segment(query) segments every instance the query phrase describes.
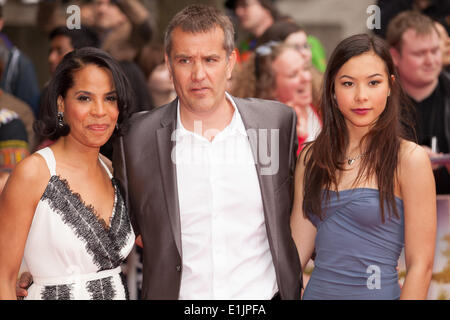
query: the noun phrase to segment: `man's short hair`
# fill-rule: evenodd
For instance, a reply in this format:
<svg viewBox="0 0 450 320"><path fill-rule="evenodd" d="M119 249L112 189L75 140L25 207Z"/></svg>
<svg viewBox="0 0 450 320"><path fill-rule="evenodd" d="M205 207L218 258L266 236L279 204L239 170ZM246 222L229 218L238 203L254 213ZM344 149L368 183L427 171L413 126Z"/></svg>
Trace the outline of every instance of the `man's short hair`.
<svg viewBox="0 0 450 320"><path fill-rule="evenodd" d="M70 38L71 44L74 49L79 49L85 47L94 47L98 48L100 45L99 37L95 31L89 27L83 26L79 29L69 29L65 26L59 26L52 30L49 35L49 39L51 40L58 36L65 36Z"/></svg>
<svg viewBox="0 0 450 320"><path fill-rule="evenodd" d="M402 40L402 36L408 29L412 29L416 31L417 35L427 35L432 34L433 30L439 35L437 30L432 19L431 18L416 11L404 11L399 14L392 19L388 25L386 36L386 40L390 46L396 49L401 53Z"/></svg>
<svg viewBox="0 0 450 320"><path fill-rule="evenodd" d="M278 20L280 18L280 14L276 7L274 5L274 0L257 0L260 4L263 7L269 11L271 15L274 20ZM238 0L226 0L225 3L225 7L229 9L234 11L236 7Z"/></svg>
<svg viewBox="0 0 450 320"><path fill-rule="evenodd" d="M205 33L217 27L221 28L224 33L224 48L228 57L234 49L234 28L228 16L213 7L199 4L194 4L188 6L174 16L171 20L166 30L164 42L165 50L166 54L170 57L170 53L172 48L172 34L174 29L180 27L182 31L192 33Z"/></svg>

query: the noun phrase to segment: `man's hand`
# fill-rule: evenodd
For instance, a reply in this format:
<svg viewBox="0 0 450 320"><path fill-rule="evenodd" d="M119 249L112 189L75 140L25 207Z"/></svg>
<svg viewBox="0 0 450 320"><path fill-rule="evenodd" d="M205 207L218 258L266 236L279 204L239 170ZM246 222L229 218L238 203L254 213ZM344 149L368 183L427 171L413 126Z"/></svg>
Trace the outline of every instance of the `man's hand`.
<svg viewBox="0 0 450 320"><path fill-rule="evenodd" d="M28 293L27 289L32 283L32 277L30 273L29 272L26 272L22 273L19 279L16 284L16 295L19 300L21 300L25 298L23 297L27 297Z"/></svg>

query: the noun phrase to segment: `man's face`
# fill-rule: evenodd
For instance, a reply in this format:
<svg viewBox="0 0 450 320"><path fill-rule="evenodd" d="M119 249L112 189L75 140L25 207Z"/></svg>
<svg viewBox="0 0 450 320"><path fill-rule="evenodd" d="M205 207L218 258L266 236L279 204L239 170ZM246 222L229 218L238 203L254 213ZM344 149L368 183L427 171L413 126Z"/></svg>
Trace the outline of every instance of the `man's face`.
<svg viewBox="0 0 450 320"><path fill-rule="evenodd" d="M226 102L225 93L227 85L227 79L229 79L236 60L235 51L227 59L227 54L224 48L224 33L222 29L217 27L207 32L197 33L184 32L180 27L173 29L172 36L172 47L169 58L166 54L166 62L173 80L174 86L180 101L180 108L183 108L189 112L199 115L206 115L216 110Z"/></svg>
<svg viewBox="0 0 450 320"><path fill-rule="evenodd" d="M126 18L118 7L109 0L94 0L94 9L95 23L97 27L104 29L112 28L121 23Z"/></svg>
<svg viewBox="0 0 450 320"><path fill-rule="evenodd" d="M235 13L239 20L239 22L243 29L248 30L252 30L258 27L264 19L266 19L268 15L270 15L264 7L260 4L258 0L238 0L235 9Z"/></svg>
<svg viewBox="0 0 450 320"><path fill-rule="evenodd" d="M442 59L438 34L433 29L432 33L425 35L417 35L416 31L412 29L408 29L402 36L401 51L399 52L395 49L391 50L395 64L398 70L401 83L407 83L411 86L418 87L426 86L436 82L441 71Z"/></svg>
<svg viewBox="0 0 450 320"><path fill-rule="evenodd" d="M51 74L55 73L56 68L62 60L65 55L73 50L74 50L70 38L64 35L60 35L55 37L51 40L49 53L48 58L50 73Z"/></svg>

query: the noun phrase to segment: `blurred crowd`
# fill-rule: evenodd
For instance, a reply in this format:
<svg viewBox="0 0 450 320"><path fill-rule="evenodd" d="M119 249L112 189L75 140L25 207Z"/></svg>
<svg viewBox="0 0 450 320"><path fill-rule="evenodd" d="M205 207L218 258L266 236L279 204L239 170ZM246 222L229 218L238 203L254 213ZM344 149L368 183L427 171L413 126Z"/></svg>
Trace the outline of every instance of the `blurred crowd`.
<svg viewBox="0 0 450 320"><path fill-rule="evenodd" d="M304 142L312 141L322 129L320 106L322 77L327 65L325 49L319 38L307 32L300 21L296 21L287 14L277 10L277 2L273 0L225 0L222 9L233 15L238 24L238 62L229 81L228 91L231 95L244 98L259 98L277 100L293 108L298 116L297 131L300 148ZM65 54L75 49L86 47L96 47L107 51L119 62L132 85L136 102L131 111L136 112L156 108L172 101L176 95L165 61L164 46L155 35L155 15L138 0L44 1L39 2L35 25L45 32L49 39L48 64L50 75L54 73ZM381 28L372 31L388 41L400 77L399 81L409 99L415 136L418 142L426 148L432 161L450 152L450 0L399 0L395 1L379 0L377 4L381 10ZM4 21L3 10L0 8L0 191L14 165L28 155L52 143L35 134L33 130L33 123L46 107L45 102L47 84L39 88L35 68L29 57L11 42L7 34L1 32ZM450 194L450 166L444 162L435 162L434 169L438 193ZM132 298L139 297L139 248L129 258L130 293ZM68 30L66 7L71 4L79 5L81 15L81 28ZM111 158L112 146L109 142L101 149L104 155Z"/></svg>

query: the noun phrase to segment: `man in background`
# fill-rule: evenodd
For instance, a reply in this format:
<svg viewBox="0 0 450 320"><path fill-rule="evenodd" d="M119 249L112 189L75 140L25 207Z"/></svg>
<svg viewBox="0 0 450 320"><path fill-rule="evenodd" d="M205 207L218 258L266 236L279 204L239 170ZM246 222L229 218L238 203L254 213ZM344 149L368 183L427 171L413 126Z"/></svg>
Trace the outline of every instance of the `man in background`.
<svg viewBox="0 0 450 320"><path fill-rule="evenodd" d="M280 18L280 14L273 4L273 0L227 0L225 3L225 7L233 11L238 19L241 28L250 34L248 38L243 40L238 44L238 48L240 55L240 60L244 61L248 59L248 55L255 49L258 43L258 38L262 36L265 31L277 20Z"/></svg>
<svg viewBox="0 0 450 320"><path fill-rule="evenodd" d="M389 24L387 31L386 38L391 47L391 54L398 71L400 83L412 102L416 113L416 119L415 128L419 144L425 148L432 159L442 154L450 153L450 75L442 70L442 57L439 34L434 23L429 17L414 11L405 11L396 16ZM445 166L435 166L434 172L438 194L450 194L450 176L448 171L450 165Z"/></svg>

